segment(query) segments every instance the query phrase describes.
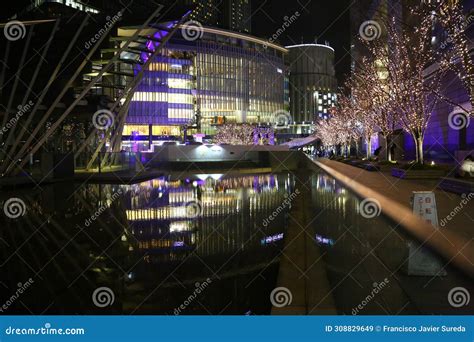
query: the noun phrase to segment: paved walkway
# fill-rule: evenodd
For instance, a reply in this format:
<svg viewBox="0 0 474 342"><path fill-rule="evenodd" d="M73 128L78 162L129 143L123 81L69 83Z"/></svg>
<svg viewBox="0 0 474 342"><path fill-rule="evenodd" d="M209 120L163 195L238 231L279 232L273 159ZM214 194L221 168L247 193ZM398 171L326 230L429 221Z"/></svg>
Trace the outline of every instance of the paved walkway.
<svg viewBox="0 0 474 342"><path fill-rule="evenodd" d="M469 239L474 238L474 198L466 206L460 202L464 199L459 195L442 190L437 187L439 180L404 180L390 176L390 172L371 172L336 161L325 159L318 159L318 161L332 168L350 178L362 184L411 209L410 200L413 191L434 191L438 209L438 217L439 221L448 216L456 207L461 208L458 212L443 228L456 232Z"/></svg>

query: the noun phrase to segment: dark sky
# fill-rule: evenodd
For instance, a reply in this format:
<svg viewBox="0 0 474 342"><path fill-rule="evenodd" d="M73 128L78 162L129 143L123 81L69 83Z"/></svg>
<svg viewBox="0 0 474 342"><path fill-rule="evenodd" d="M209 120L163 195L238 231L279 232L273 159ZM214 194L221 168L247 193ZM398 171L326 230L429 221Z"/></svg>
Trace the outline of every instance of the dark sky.
<svg viewBox="0 0 474 342"><path fill-rule="evenodd" d="M290 25L279 39L279 43L283 45L300 44L303 38L305 43L312 43L317 36L319 43L329 42L336 52L336 71L340 84L350 69L350 56L348 52L350 45L350 23L349 19L350 9L350 4L357 0L251 0L252 6L252 34L264 38L272 36L285 23L285 16L290 17L297 11L301 14L296 21ZM4 0L0 0L0 17L6 17L29 4L31 0L16 0L7 4ZM124 0L109 0L115 2Z"/></svg>
<svg viewBox="0 0 474 342"><path fill-rule="evenodd" d="M299 18L288 27L280 38L280 44L285 45L300 44L303 38L305 43L313 43L317 36L319 43L329 42L336 52L335 64L337 76L340 83L344 79L344 75L348 74L350 69L350 56L348 52L350 47L350 0L252 0L253 13L252 22L252 33L257 36L267 38L273 35L282 25L285 21L284 16L291 17L297 10L300 14Z"/></svg>

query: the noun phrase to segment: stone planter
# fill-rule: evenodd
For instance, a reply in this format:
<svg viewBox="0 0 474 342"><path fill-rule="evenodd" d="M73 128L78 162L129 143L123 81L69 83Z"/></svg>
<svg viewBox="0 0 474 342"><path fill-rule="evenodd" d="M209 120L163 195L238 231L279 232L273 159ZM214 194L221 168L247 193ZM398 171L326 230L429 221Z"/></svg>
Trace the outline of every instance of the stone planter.
<svg viewBox="0 0 474 342"><path fill-rule="evenodd" d="M443 170L408 170L397 168L392 168L391 171L391 175L394 177L404 179L437 179L442 177L446 175L446 172Z"/></svg>

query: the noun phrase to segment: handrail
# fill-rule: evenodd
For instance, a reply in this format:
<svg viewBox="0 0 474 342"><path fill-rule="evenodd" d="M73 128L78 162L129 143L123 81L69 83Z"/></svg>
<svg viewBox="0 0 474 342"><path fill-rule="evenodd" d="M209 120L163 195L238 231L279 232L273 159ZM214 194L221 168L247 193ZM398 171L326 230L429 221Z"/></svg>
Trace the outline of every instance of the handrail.
<svg viewBox="0 0 474 342"><path fill-rule="evenodd" d="M389 218L399 223L402 228L409 234L421 243L429 246L434 252L442 257L472 278L474 278L474 239L468 240L453 232L445 230L441 231L412 213L408 208L378 192L371 189L353 179L348 177L325 164L307 157L308 159L357 195L362 198L374 198L380 203L381 211Z"/></svg>

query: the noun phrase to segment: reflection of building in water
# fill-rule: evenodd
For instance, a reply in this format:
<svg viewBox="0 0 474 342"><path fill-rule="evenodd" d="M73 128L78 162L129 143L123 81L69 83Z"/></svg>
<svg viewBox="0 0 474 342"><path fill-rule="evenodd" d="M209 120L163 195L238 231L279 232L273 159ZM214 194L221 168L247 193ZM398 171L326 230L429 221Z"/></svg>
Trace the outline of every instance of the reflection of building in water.
<svg viewBox="0 0 474 342"><path fill-rule="evenodd" d="M342 215L346 216L347 203L348 195L346 189L339 184L335 179L325 174L320 173L313 177L312 178L312 188L317 190L313 192L313 197L326 208L338 210Z"/></svg>
<svg viewBox="0 0 474 342"><path fill-rule="evenodd" d="M193 249L201 255L209 255L233 252L237 250L260 246L260 240L266 236L283 232L285 216L283 212L275 218L271 225L265 227L260 223L279 206L293 187L293 180L287 175L268 175L237 177L221 179L222 175L196 175L195 179L171 182L164 179L158 179L124 187L127 217L131 232L137 240L138 249L157 254L168 254L173 260Z"/></svg>

